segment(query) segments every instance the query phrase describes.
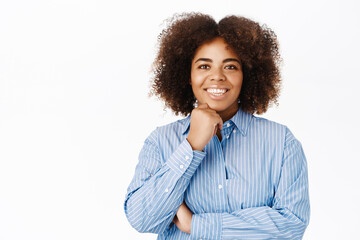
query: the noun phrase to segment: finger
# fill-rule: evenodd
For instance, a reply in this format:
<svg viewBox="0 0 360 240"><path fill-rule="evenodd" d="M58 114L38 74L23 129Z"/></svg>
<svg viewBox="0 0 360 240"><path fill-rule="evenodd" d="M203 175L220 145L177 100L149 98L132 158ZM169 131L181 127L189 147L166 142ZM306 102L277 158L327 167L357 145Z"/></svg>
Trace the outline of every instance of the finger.
<svg viewBox="0 0 360 240"><path fill-rule="evenodd" d="M206 103L203 103L199 104L197 108L200 109L208 109L209 107L210 106Z"/></svg>
<svg viewBox="0 0 360 240"><path fill-rule="evenodd" d="M221 117L219 115L219 127L221 131L223 128L223 121Z"/></svg>
<svg viewBox="0 0 360 240"><path fill-rule="evenodd" d="M213 135L211 136L215 136L217 132L218 126L217 124L214 129Z"/></svg>
<svg viewBox="0 0 360 240"><path fill-rule="evenodd" d="M223 125L223 121L219 114L216 111L212 110L208 109L210 110L205 110L207 111L211 114L211 118L212 122L213 123L217 125L219 125L220 130L222 130ZM212 112L213 111L215 112Z"/></svg>
<svg viewBox="0 0 360 240"><path fill-rule="evenodd" d="M172 221L173 222L176 224L178 221L177 215L175 215Z"/></svg>
<svg viewBox="0 0 360 240"><path fill-rule="evenodd" d="M184 207L184 201L179 207L176 214L178 214L182 212Z"/></svg>
<svg viewBox="0 0 360 240"><path fill-rule="evenodd" d="M211 115L213 116L216 123L217 126L218 124L219 129L222 130L223 128L223 121L219 114L216 112L215 112Z"/></svg>

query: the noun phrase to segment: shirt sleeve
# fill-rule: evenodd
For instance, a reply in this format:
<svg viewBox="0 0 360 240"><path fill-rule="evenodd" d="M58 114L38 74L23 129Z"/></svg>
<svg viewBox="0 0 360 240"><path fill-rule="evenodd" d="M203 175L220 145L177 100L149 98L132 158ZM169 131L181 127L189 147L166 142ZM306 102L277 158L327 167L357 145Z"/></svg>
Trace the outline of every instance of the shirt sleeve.
<svg viewBox="0 0 360 240"><path fill-rule="evenodd" d="M229 239L301 239L309 222L310 213L310 209L308 187L308 176L306 159L301 145L299 141L293 137L289 130L287 135L289 136L288 143L286 143L284 149L280 179L271 206L267 206L243 209L229 213L212 213L194 214L192 219L191 232L191 239L220 239L224 240Z"/></svg>
<svg viewBox="0 0 360 240"><path fill-rule="evenodd" d="M157 134L155 130L145 141L139 155L139 161L136 167L134 176L128 188L127 193L125 198L124 209L129 222L137 231L142 232L162 233L169 227L179 207L182 203L184 198L184 193L189 184L191 178L204 157L206 153L199 151L194 151L189 143L186 139L178 146L168 159L165 159L165 163L161 165L161 153L157 143Z"/></svg>

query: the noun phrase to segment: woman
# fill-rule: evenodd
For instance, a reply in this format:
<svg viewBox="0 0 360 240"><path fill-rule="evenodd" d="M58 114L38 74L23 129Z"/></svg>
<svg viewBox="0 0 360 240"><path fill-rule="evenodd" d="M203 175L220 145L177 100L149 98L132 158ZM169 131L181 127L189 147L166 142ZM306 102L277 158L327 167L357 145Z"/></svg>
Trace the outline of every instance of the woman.
<svg viewBox="0 0 360 240"><path fill-rule="evenodd" d="M271 103L277 103L280 88L279 55L276 35L268 28L246 18L234 16L225 17L218 24L208 15L196 13L175 15L159 38L160 47L154 66L153 93L157 95L177 114L188 115L184 119L156 128L146 140L140 154L134 177L128 189L125 201L125 212L131 225L140 232L158 233L158 239L301 239L308 224L310 211L308 189L307 163L301 144L286 126L252 115L265 113Z"/></svg>

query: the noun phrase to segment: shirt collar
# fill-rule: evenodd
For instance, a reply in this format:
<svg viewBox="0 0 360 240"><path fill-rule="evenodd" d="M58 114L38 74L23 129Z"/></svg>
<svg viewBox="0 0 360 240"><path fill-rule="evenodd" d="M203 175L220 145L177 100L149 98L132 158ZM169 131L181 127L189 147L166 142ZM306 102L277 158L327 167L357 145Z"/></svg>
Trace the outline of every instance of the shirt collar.
<svg viewBox="0 0 360 240"><path fill-rule="evenodd" d="M229 120L227 121L232 121L238 129L243 135L244 136L246 136L247 132L248 129L252 119L253 119L253 114L248 113L239 108L239 109L233 117ZM182 134L185 134L188 130L190 125L191 115L190 113L184 120Z"/></svg>
<svg viewBox="0 0 360 240"><path fill-rule="evenodd" d="M249 126L253 118L253 114L248 113L239 108L238 112L228 121L232 121L241 132L244 135L242 136L246 136Z"/></svg>

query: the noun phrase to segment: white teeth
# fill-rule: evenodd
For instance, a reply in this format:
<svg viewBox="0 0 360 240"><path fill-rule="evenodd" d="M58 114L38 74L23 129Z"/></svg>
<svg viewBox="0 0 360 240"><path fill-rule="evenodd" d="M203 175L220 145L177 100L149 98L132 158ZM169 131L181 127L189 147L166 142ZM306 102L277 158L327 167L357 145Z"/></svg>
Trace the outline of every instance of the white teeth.
<svg viewBox="0 0 360 240"><path fill-rule="evenodd" d="M216 96L220 96L224 94L227 90L225 89L215 89L211 88L213 89L207 89L207 93L208 92Z"/></svg>

